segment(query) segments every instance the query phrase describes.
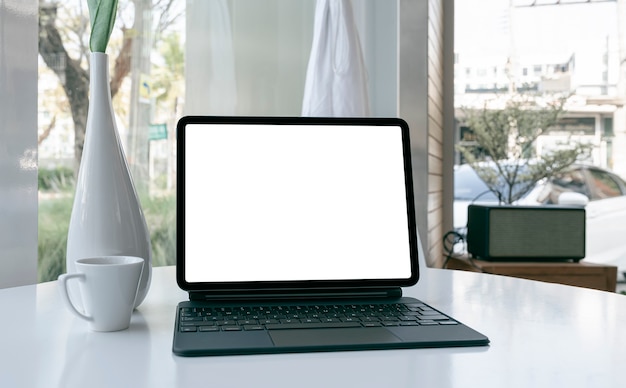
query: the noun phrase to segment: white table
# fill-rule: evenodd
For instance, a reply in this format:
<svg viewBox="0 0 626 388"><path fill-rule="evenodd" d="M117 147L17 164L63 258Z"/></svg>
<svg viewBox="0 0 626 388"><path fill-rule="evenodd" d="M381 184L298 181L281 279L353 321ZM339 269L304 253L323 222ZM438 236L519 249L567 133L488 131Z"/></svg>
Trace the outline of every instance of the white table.
<svg viewBox="0 0 626 388"><path fill-rule="evenodd" d="M430 269L424 270L419 285L404 292L408 295L417 297L487 335L492 340L489 347L402 350L185 358L172 355L171 348L176 303L188 296L175 285L175 267L154 268L151 288L147 298L134 314L130 329L113 333L88 332L87 324L71 315L62 304L56 282L0 290L0 387L245 387L249 386L300 387L625 387L626 383L626 296L600 291L499 276L458 271Z"/></svg>

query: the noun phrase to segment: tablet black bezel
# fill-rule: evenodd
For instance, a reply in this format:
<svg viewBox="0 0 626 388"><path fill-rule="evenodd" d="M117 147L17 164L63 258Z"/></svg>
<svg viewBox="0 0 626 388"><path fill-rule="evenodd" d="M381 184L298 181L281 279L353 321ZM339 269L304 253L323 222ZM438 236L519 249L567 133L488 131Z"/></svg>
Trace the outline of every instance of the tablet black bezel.
<svg viewBox="0 0 626 388"><path fill-rule="evenodd" d="M257 290L268 292L276 291L280 292L315 291L331 290L339 292L348 289L383 289L412 286L419 280L418 246L411 158L411 149L408 124L400 118L332 118L310 117L275 117L227 116L185 116L178 121L177 128L177 242L176 277L179 288L191 292L217 292L221 294L231 291L235 293ZM287 125L347 125L392 126L401 128L404 159L404 175L406 184L407 214L410 249L410 262L411 276L407 278L391 279L360 279L330 280L239 282L188 282L185 278L185 240L185 127L190 124L264 124Z"/></svg>

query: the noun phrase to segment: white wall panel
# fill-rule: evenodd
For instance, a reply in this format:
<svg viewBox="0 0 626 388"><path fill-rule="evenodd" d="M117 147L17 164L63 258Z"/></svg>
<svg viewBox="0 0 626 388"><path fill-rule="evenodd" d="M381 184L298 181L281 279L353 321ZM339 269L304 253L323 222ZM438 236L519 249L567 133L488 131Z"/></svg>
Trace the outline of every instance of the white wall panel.
<svg viewBox="0 0 626 388"><path fill-rule="evenodd" d="M37 137L37 100L38 0L0 0L0 288L35 283L37 279Z"/></svg>

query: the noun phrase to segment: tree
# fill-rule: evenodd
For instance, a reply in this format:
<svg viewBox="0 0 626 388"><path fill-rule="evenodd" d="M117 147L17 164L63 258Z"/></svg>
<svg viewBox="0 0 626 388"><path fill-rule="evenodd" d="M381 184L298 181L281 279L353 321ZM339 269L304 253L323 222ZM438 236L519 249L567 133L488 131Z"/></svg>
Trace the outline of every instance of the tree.
<svg viewBox="0 0 626 388"><path fill-rule="evenodd" d="M59 3L40 0L39 35L39 52L45 63L58 77L67 96L74 125L75 172L81 160L87 119L89 79L88 66L89 49L86 41L88 37L89 19L86 8L82 6L83 0L79 2L72 15L72 20L63 21L69 24L59 23L58 16ZM133 43L136 32L134 25L129 27L121 17L122 21L120 28L122 32L122 40L116 53L113 57L114 63L110 81L112 98L116 96L124 80L131 73L131 55ZM160 37L163 31L174 23L181 13L172 11L172 6L175 0L155 0L151 3L153 8L159 16L154 24L155 36ZM120 15L124 10L124 6L129 6L130 1L120 5Z"/></svg>
<svg viewBox="0 0 626 388"><path fill-rule="evenodd" d="M591 145L572 141L561 145L558 149L536 156L535 147L537 138L557 125L563 113L566 98L557 98L547 103L541 103L538 99L522 95L515 95L506 102L504 109L489 109L486 104L482 109L464 109L465 122L473 133L474 141L472 145L458 145L457 148L492 192L496 193L502 202L510 204L521 198L534 187L537 182L565 170L578 160L586 158L591 149Z"/></svg>
<svg viewBox="0 0 626 388"><path fill-rule="evenodd" d="M79 57L72 57L65 45L62 35L56 23L58 7L57 3L49 3L40 1L39 33L39 52L45 63L60 79L69 102L74 128L75 172L77 170L82 154L86 126L88 107L89 75L87 68L83 67L88 50L86 46L79 44L78 49ZM115 60L114 71L111 76L111 91L112 97L116 95L123 80L128 74L130 70L130 50L133 40L126 36L123 44ZM81 33L87 30L79 29L76 33ZM88 22L86 15L84 22ZM79 21L79 25L85 25Z"/></svg>

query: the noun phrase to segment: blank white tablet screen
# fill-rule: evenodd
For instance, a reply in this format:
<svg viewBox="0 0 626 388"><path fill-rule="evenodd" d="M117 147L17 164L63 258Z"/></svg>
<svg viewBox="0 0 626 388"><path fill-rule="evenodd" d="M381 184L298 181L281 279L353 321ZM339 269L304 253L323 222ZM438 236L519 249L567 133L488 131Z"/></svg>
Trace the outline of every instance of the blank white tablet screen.
<svg viewBox="0 0 626 388"><path fill-rule="evenodd" d="M401 128L392 126L203 124L187 124L185 131L185 280L191 282L288 281L313 280L408 279L411 274L409 237Z"/></svg>

